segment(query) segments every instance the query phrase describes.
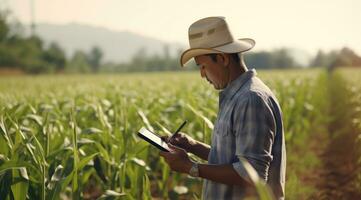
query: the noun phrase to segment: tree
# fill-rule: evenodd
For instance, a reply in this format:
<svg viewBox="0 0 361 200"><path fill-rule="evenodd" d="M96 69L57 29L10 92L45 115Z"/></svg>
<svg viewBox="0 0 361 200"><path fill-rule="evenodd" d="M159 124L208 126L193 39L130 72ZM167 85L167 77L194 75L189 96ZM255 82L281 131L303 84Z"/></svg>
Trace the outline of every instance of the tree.
<svg viewBox="0 0 361 200"><path fill-rule="evenodd" d="M87 57L88 62L91 67L93 72L98 72L101 64L101 60L103 56L103 52L102 51L99 47L95 46L91 49L91 50Z"/></svg>
<svg viewBox="0 0 361 200"><path fill-rule="evenodd" d="M361 66L361 57L356 54L352 49L345 47L340 50L333 50L327 53L322 52L320 49L310 64L311 67L319 66L331 68L349 66Z"/></svg>
<svg viewBox="0 0 361 200"><path fill-rule="evenodd" d="M342 48L339 54L339 58L340 57L347 63L343 63L343 66L361 66L361 57L356 54L353 50L347 47L343 47L345 48Z"/></svg>
<svg viewBox="0 0 361 200"><path fill-rule="evenodd" d="M328 67L332 68L341 67L360 66L361 66L361 57L360 57L352 50L349 48L345 47L340 50L335 58L328 66Z"/></svg>
<svg viewBox="0 0 361 200"><path fill-rule="evenodd" d="M14 46L14 51L16 51L17 62L21 68L25 71L29 73L41 73L54 71L54 66L50 65L43 60L43 42L39 37L35 36L31 36L30 38L19 38L15 45Z"/></svg>
<svg viewBox="0 0 361 200"><path fill-rule="evenodd" d="M271 55L270 53L263 51L262 52L252 53L254 52L245 54L245 61L247 66L253 67L261 69L265 69L273 67L271 61L272 63Z"/></svg>
<svg viewBox="0 0 361 200"><path fill-rule="evenodd" d="M1 11L0 9L0 43L4 42L6 39L8 35L9 31L9 27L7 19L8 13L9 12Z"/></svg>
<svg viewBox="0 0 361 200"><path fill-rule="evenodd" d="M327 55L321 50L319 50L316 55L311 61L310 63L310 67L321 67L326 66L327 60Z"/></svg>
<svg viewBox="0 0 361 200"><path fill-rule="evenodd" d="M66 61L65 54L63 50L61 48L57 43L53 42L54 43L51 43L48 49L44 51L43 55L43 59L48 63L54 66L56 70L56 71L60 71L64 70L65 65Z"/></svg>
<svg viewBox="0 0 361 200"><path fill-rule="evenodd" d="M22 25L18 21L14 20L9 21L9 17L10 11L5 11L0 9L0 66L8 68L8 67L20 69L29 73L39 73L50 72L63 69L66 61L64 53L62 49L56 44L51 44L49 48L45 50L44 48L43 41L38 36L34 35L29 37L25 37L21 34L22 32Z"/></svg>
<svg viewBox="0 0 361 200"><path fill-rule="evenodd" d="M87 55L83 52L79 50L77 50L73 55L73 56L69 62L68 62L65 70L67 71L65 72L84 72L82 73L90 72L91 70L90 66L87 59Z"/></svg>
<svg viewBox="0 0 361 200"><path fill-rule="evenodd" d="M129 65L128 64L129 71L148 71L147 68L147 61L148 57L147 50L144 48L140 48L133 56Z"/></svg>
<svg viewBox="0 0 361 200"><path fill-rule="evenodd" d="M270 66L277 68L283 68L281 69L287 68L291 68L296 66L296 64L293 58L288 54L287 49L281 48L283 49L278 49L272 52L271 56L272 56L271 61L272 65Z"/></svg>
<svg viewBox="0 0 361 200"><path fill-rule="evenodd" d="M245 56L245 61L248 66L262 69L281 68L290 68L295 67L298 65L295 61L289 54L287 49L283 48L281 49L277 49L273 51L270 52L264 51L253 53L255 52L246 53Z"/></svg>

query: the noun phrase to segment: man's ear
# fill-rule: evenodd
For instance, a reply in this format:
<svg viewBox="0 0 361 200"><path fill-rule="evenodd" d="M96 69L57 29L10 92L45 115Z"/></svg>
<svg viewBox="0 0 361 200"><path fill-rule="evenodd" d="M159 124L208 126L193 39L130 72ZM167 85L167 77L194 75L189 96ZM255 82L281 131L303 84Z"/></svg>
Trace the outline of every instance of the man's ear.
<svg viewBox="0 0 361 200"><path fill-rule="evenodd" d="M219 60L224 66L228 66L230 61L230 56L226 54L217 54L217 60Z"/></svg>

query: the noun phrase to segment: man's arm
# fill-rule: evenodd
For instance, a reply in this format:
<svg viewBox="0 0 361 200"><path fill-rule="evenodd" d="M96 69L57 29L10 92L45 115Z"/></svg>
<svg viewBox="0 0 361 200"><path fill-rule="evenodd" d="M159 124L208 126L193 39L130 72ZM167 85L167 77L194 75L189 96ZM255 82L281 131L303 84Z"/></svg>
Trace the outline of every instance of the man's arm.
<svg viewBox="0 0 361 200"><path fill-rule="evenodd" d="M193 153L195 155L204 160L208 160L208 156L210 151L210 146L204 143L197 141L196 142L196 143L191 146L189 150L189 152Z"/></svg>
<svg viewBox="0 0 361 200"><path fill-rule="evenodd" d="M206 179L211 180L215 182L223 183L229 185L237 185L245 187L247 187L251 186L251 184L245 180L236 172L231 164L221 165L220 165L199 164L198 163L199 171L199 176Z"/></svg>
<svg viewBox="0 0 361 200"><path fill-rule="evenodd" d="M218 165L202 164L198 164L199 174L200 177L217 182L226 184L231 185L238 185L246 187L252 185L248 182L235 171L234 166L231 164ZM171 152L160 152L160 154L166 161L169 165L172 170L188 174L193 164L193 163L189 158L185 150L178 147L170 144Z"/></svg>

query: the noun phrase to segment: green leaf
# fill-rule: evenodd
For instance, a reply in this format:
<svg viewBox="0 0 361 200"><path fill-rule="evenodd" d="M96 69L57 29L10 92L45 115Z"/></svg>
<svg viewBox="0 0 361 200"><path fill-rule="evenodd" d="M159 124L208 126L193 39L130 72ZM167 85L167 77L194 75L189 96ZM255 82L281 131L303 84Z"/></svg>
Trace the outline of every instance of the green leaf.
<svg viewBox="0 0 361 200"><path fill-rule="evenodd" d="M163 130L163 133L164 131L167 135L168 133L168 136L172 135L172 132L170 131L158 122L155 123Z"/></svg>
<svg viewBox="0 0 361 200"><path fill-rule="evenodd" d="M29 114L25 117L34 121L40 126L44 125L43 124L43 118L41 116L34 114Z"/></svg>
<svg viewBox="0 0 361 200"><path fill-rule="evenodd" d="M207 124L208 128L212 129L213 131L214 127L214 126L212 122L199 111L197 110L189 104L186 104L189 109L195 114L202 119L203 119L206 124Z"/></svg>
<svg viewBox="0 0 361 200"><path fill-rule="evenodd" d="M12 142L11 137L9 137L7 130L4 123L4 119L2 115L0 118L0 127L3 134L2 134L6 141L8 146L9 146L10 149L14 148L13 147L13 140Z"/></svg>
<svg viewBox="0 0 361 200"><path fill-rule="evenodd" d="M110 163L111 163L108 152L107 151L100 143L95 143L96 146L100 152L100 153L104 159L105 160Z"/></svg>
<svg viewBox="0 0 361 200"><path fill-rule="evenodd" d="M104 173L102 164L100 159L99 156L96 156L93 161L94 163L94 169L95 169L97 174L105 184L106 182L107 184L108 180Z"/></svg>
<svg viewBox="0 0 361 200"><path fill-rule="evenodd" d="M14 169L18 169L26 167L27 169L31 169L35 171L40 176L41 176L41 172L36 168L32 165L27 162L23 161L8 161L0 166L0 174L4 173L7 170Z"/></svg>
<svg viewBox="0 0 361 200"><path fill-rule="evenodd" d="M80 138L82 139L78 139L77 143L78 141L78 144L86 144L97 143L95 141L87 138Z"/></svg>
<svg viewBox="0 0 361 200"><path fill-rule="evenodd" d="M25 167L21 168L19 170L21 177L25 179L25 180L29 180L29 175L28 177L27 171Z"/></svg>
<svg viewBox="0 0 361 200"><path fill-rule="evenodd" d="M91 155L84 158L79 162L78 167L78 171L83 170L81 169L89 163L89 161L90 161L97 155L100 153L95 153Z"/></svg>
<svg viewBox="0 0 361 200"><path fill-rule="evenodd" d="M142 192L143 190L143 195L142 199L152 199L151 193L150 182L148 176L145 174L144 173L143 180L143 185Z"/></svg>
<svg viewBox="0 0 361 200"><path fill-rule="evenodd" d="M100 104L97 105L97 110L98 118L101 123L103 127L103 128L112 129L112 127L108 120L108 119L102 108Z"/></svg>
<svg viewBox="0 0 361 200"><path fill-rule="evenodd" d="M73 179L74 171L70 171L72 172L68 175L66 177L64 173L64 169L62 165L58 165L53 174L48 185L49 192L47 192L47 199L55 200L60 198L60 192L65 190Z"/></svg>
<svg viewBox="0 0 361 200"><path fill-rule="evenodd" d="M146 116L143 111L139 109L137 112L146 126L148 130L151 130L149 131L154 132L154 129L149 122L148 118Z"/></svg>
<svg viewBox="0 0 361 200"><path fill-rule="evenodd" d="M48 194L47 192L47 198L45 199L56 200L54 199L59 199L60 196L60 192L62 188L62 183L64 183L63 174L63 169L64 169L62 165L58 165L55 170L52 176L50 181L47 186L47 187L49 190Z"/></svg>
<svg viewBox="0 0 361 200"><path fill-rule="evenodd" d="M12 175L12 171L8 171L3 174L0 174L0 199L7 199L7 198L11 191Z"/></svg>
<svg viewBox="0 0 361 200"><path fill-rule="evenodd" d="M131 149L128 150L128 153L129 157L135 156L139 154L145 150L149 147L149 144L144 142L138 142L140 143L136 143L138 144L136 145Z"/></svg>
<svg viewBox="0 0 361 200"><path fill-rule="evenodd" d="M248 176L253 184L256 186L257 192L259 196L260 200L271 200L275 199L273 194L268 186L263 180L259 178L258 174L254 168L249 163L245 158L239 158L240 161L243 166L247 172Z"/></svg>
<svg viewBox="0 0 361 200"><path fill-rule="evenodd" d="M50 182L49 182L47 187L51 190L53 190L56 183L57 183L61 180L62 176L62 174L64 167L62 165L58 165L55 170L51 178Z"/></svg>
<svg viewBox="0 0 361 200"><path fill-rule="evenodd" d="M46 159L48 160L52 160L57 156L62 153L68 151L72 151L73 149L72 147L66 146L68 147L63 147L52 152L48 155Z"/></svg>
<svg viewBox="0 0 361 200"><path fill-rule="evenodd" d="M82 134L89 134L102 133L103 131L99 129L92 127L91 128L87 128L82 130Z"/></svg>
<svg viewBox="0 0 361 200"><path fill-rule="evenodd" d="M121 193L111 190L106 190L104 194L99 198L98 199L98 200L105 199L118 199L120 197L124 197L128 195L125 193Z"/></svg>
<svg viewBox="0 0 361 200"><path fill-rule="evenodd" d="M135 157L134 156L131 160L138 165L143 167L147 170L149 171L150 169L150 167L146 165L145 161L141 159Z"/></svg>
<svg viewBox="0 0 361 200"><path fill-rule="evenodd" d="M19 200L25 200L26 198L27 193L29 185L29 184L28 180L24 179L22 179L22 181L16 183L12 185L11 184L11 189L14 196L14 199ZM13 170L13 180L17 178L17 177L21 177L19 170L23 169L25 168L21 168L18 170ZM26 177L28 178L27 175L26 173ZM25 171L26 172L26 168Z"/></svg>
<svg viewBox="0 0 361 200"><path fill-rule="evenodd" d="M74 110L72 110L71 115L71 119L73 127L72 135L73 151L73 173L72 186L73 198L78 198L79 191L78 184L78 165L79 161L78 146L78 140L77 127L77 123L75 114Z"/></svg>
<svg viewBox="0 0 361 200"><path fill-rule="evenodd" d="M39 161L43 164L46 164L46 161L44 155L44 150L40 142L34 134L32 132L32 137L30 138L30 142L33 138L35 141L35 151L39 153L35 155L39 155L39 156L41 160Z"/></svg>

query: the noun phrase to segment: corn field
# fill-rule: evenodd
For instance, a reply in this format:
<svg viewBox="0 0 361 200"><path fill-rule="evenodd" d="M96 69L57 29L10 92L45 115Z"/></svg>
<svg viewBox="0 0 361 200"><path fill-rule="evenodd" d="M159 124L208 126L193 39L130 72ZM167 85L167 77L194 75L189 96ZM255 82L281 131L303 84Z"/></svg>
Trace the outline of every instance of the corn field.
<svg viewBox="0 0 361 200"><path fill-rule="evenodd" d="M162 135L172 133L186 118L189 122L182 130L198 140L209 144L218 109L218 93L195 73L159 73L112 75L61 75L0 77L0 199L147 199L201 199L202 180L177 173L171 172L164 160L159 157L158 150L144 142L136 136L137 131L143 126ZM360 149L361 129L361 70L352 69L336 72L330 75L325 71L319 70L260 71L258 76L274 91L280 103L283 113L287 151L286 199L328 198L333 195L344 195L344 189L335 194L326 189L331 176L326 169L330 168L327 161L320 155L326 153L329 145L337 138L346 135L352 139L354 147L350 150L354 157L352 172L354 176L347 180L347 192L357 196L361 190L361 153ZM350 123L338 123L344 119ZM338 183L339 175L333 179ZM317 175L327 175L322 179Z"/></svg>

